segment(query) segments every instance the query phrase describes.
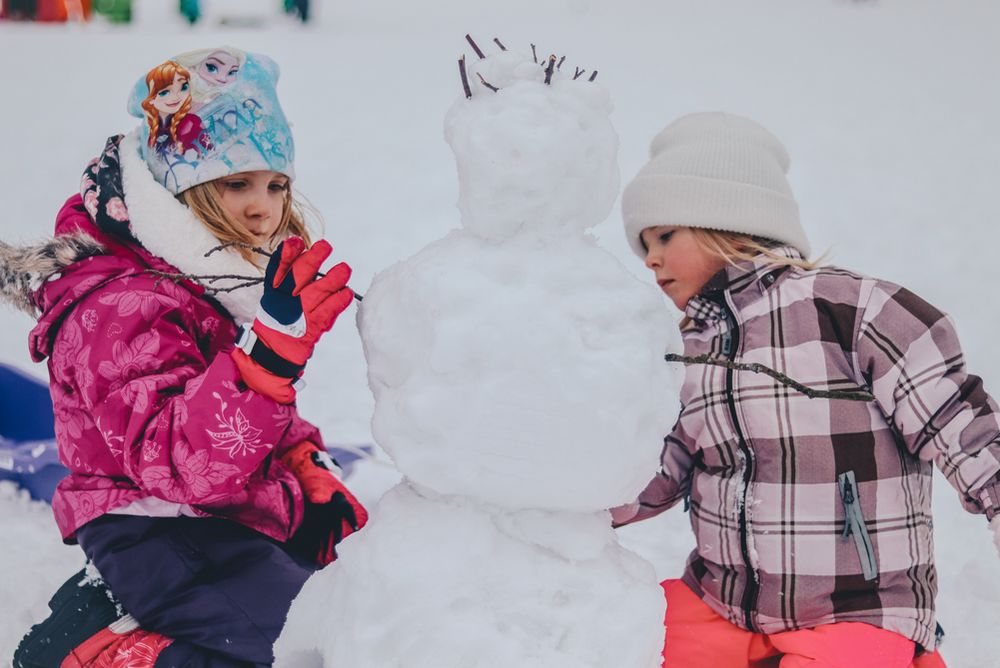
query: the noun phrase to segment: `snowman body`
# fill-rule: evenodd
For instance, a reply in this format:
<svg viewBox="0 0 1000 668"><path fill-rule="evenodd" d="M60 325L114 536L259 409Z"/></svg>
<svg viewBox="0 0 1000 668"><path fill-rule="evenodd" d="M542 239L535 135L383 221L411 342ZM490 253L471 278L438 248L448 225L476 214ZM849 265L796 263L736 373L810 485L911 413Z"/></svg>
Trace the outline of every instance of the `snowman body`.
<svg viewBox="0 0 1000 668"><path fill-rule="evenodd" d="M500 90L477 86L471 99L460 98L448 113L445 132L458 162L462 227L375 277L358 316L375 404L372 433L405 478L374 507L368 527L342 544L338 561L312 578L294 603L277 649L278 665L349 667L427 667L652 668L661 664L664 600L652 566L617 543L606 508L632 501L657 471L660 444L676 417L678 380L661 356L681 346L675 327L657 290L638 281L585 232L606 218L618 191L617 138L609 119L611 99L600 85L555 69L550 76L530 57L505 51L470 64L469 81L486 81Z"/></svg>

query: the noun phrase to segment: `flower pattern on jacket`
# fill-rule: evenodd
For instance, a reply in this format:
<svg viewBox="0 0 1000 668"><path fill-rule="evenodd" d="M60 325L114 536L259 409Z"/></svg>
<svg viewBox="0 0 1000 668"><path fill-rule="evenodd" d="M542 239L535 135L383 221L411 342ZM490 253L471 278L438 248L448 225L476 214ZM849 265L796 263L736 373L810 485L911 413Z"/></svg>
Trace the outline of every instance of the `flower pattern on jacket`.
<svg viewBox="0 0 1000 668"><path fill-rule="evenodd" d="M208 433L212 440L212 447L228 451L229 457L243 456L256 453L258 448L265 447L260 438L262 430L253 427L245 416L242 410L238 408L230 416L226 415L228 405L218 393L213 393L213 397L220 402L220 411L215 416L219 423L219 431L209 431ZM266 447L271 447L268 443Z"/></svg>
<svg viewBox="0 0 1000 668"><path fill-rule="evenodd" d="M195 515L223 517L284 541L301 522L303 499L299 481L270 453L283 451L303 440L323 443L317 429L300 418L294 407L283 406L246 388L230 355L237 328L231 317L214 302L202 296L197 286L164 280L148 270L172 273L178 271L135 243L111 238L95 226L78 195L66 203L57 222L57 232L82 231L103 242L109 253L79 261L42 284L35 297L43 313L31 335L33 359L48 361L60 458L70 471L53 496L53 511L64 539L72 541L77 528L101 515L149 497L187 506Z"/></svg>

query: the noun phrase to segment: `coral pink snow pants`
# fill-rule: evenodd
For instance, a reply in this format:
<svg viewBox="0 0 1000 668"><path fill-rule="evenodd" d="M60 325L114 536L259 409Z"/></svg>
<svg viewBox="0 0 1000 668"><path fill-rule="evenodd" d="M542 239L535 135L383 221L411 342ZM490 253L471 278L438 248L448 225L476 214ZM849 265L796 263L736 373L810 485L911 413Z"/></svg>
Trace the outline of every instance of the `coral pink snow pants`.
<svg viewBox="0 0 1000 668"><path fill-rule="evenodd" d="M748 632L728 622L711 609L680 580L667 580L662 583L668 602L665 620L666 636L663 668L946 668L938 653L924 654L914 659L915 645L911 640L889 631L863 623L846 622L768 635Z"/></svg>

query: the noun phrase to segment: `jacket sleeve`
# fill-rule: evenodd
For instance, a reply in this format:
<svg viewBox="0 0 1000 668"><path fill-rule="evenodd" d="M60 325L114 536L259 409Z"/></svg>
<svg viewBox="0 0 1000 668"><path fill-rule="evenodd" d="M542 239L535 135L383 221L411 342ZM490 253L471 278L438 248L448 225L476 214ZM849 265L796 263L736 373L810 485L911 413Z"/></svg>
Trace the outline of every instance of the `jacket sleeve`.
<svg viewBox="0 0 1000 668"><path fill-rule="evenodd" d="M613 526L618 527L654 517L674 506L689 493L692 467L692 459L683 439L682 420L680 418L672 433L665 438L661 458L661 469L640 494L635 502L612 509Z"/></svg>
<svg viewBox="0 0 1000 668"><path fill-rule="evenodd" d="M113 477L122 474L153 496L176 503L208 504L223 500L245 487L250 476L282 440L293 419L295 410L245 388L230 355L222 350L209 361L204 357L190 308L184 308L191 296L165 281L157 286L136 279L130 284L124 280L113 281L85 298L71 311L56 338L53 356L70 354L75 366L72 381L120 471L100 472Z"/></svg>
<svg viewBox="0 0 1000 668"><path fill-rule="evenodd" d="M858 370L876 398L877 404L907 450L924 461L934 461L960 495L967 511L986 514L990 520L1000 512L1000 407L986 392L980 378L967 372L962 351L951 319L909 291L891 284L877 283L863 311L858 334Z"/></svg>

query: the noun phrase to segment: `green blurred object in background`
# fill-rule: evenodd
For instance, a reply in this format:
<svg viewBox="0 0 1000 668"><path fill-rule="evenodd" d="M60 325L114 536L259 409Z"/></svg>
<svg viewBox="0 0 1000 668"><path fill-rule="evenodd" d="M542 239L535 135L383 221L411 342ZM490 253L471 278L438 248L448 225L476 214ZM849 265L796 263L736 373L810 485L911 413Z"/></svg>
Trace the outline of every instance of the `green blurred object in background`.
<svg viewBox="0 0 1000 668"><path fill-rule="evenodd" d="M106 17L110 22L117 23L130 23L132 18L132 0L93 0L93 7L94 11Z"/></svg>
<svg viewBox="0 0 1000 668"><path fill-rule="evenodd" d="M198 0L179 0L179 10L183 17L192 25L196 23L200 18L201 14Z"/></svg>

